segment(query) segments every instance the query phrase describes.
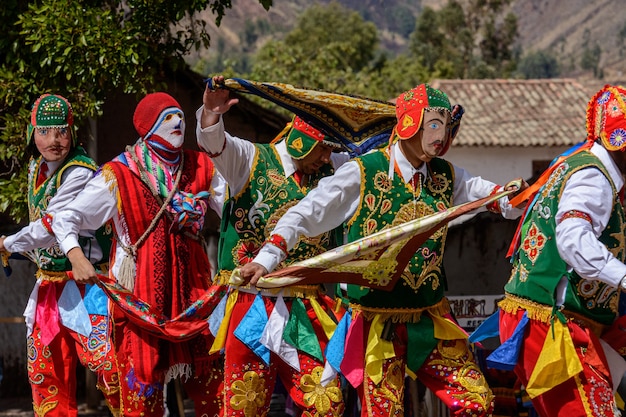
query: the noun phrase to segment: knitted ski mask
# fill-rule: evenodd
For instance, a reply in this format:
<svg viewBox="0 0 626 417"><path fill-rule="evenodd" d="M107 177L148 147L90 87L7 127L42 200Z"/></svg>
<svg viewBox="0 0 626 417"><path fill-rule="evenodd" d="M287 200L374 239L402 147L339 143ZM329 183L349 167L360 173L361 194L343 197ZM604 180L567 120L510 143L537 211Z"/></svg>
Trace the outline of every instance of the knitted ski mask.
<svg viewBox="0 0 626 417"><path fill-rule="evenodd" d="M136 130L139 135L153 150L156 154L166 162L170 164L175 164L179 162L184 140L185 126L184 114L178 102L171 95L161 92L157 92L145 96L137 105L133 118L133 123Z"/></svg>
<svg viewBox="0 0 626 417"><path fill-rule="evenodd" d="M626 150L626 89L621 86L615 86L605 85L602 89L595 94L589 102L587 108L587 116L586 125L588 142L593 142L599 139L604 147L609 151Z"/></svg>

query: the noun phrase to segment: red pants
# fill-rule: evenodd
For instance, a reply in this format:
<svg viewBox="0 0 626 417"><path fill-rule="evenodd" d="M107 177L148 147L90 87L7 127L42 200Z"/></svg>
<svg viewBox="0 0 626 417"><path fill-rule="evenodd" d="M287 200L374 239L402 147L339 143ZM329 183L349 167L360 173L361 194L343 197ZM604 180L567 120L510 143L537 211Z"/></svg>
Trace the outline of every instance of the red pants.
<svg viewBox="0 0 626 417"><path fill-rule="evenodd" d="M162 417L165 411L164 398L165 373L166 369L156 369L151 373L153 378L148 387L141 390L135 382L131 365L132 359L122 354L116 353L117 364L120 377L120 390L122 417ZM195 415L211 417L220 415L223 384L223 367L220 356L216 356L212 362L202 369L192 369L192 375L188 379L182 378L182 385L188 397L194 401ZM124 338L124 319L116 322L114 337L117 353L122 345L129 343L127 338Z"/></svg>
<svg viewBox="0 0 626 417"><path fill-rule="evenodd" d="M77 416L76 385L76 369L77 361L90 370L96 373L98 382L98 388L103 392L108 405L113 415L118 415L119 407L119 383L114 359L106 330L107 321L105 316L90 315L93 329L92 334L88 337L83 336L60 325L60 331L49 345L43 345L40 339L40 324L35 322L32 335L28 337L27 343L28 351L28 375L33 397L33 407L35 416L58 417Z"/></svg>
<svg viewBox="0 0 626 417"><path fill-rule="evenodd" d="M296 405L310 417L333 416L343 416L344 405L339 383L337 378L325 387L319 384L324 366L318 359L298 351L301 369L299 373L272 352L269 367L252 351L232 334L256 298L254 294L240 292L230 320L225 348L224 385L225 391L223 417L240 416L249 417L264 416L268 413L272 392L278 375ZM323 351L327 342L326 336L307 300L303 299L306 308ZM275 297L263 297L268 315L273 311ZM291 300L285 299L287 308L291 309Z"/></svg>
<svg viewBox="0 0 626 417"><path fill-rule="evenodd" d="M466 340L440 341L417 372L417 379L435 394L449 408L451 416L490 416L493 410L493 396L482 373L474 361ZM363 384L357 387L362 406L361 417L386 416L402 417L404 413L404 380L406 363L407 341L406 327L399 324L396 328L396 334L393 340L396 356L383 361L383 380L378 384L374 383L366 372ZM366 322L365 338L369 327Z"/></svg>
<svg viewBox="0 0 626 417"><path fill-rule="evenodd" d="M583 371L559 385L532 400L533 406L541 417L572 417L577 416L614 417L616 408L612 387L611 377L604 354L598 339L592 332L572 322L568 322L568 326L576 351L583 366ZM549 337L550 325L536 320L530 320L527 327L521 352L515 372L523 384L527 384L540 354L545 338ZM521 308L516 315L500 311L500 337L502 341L507 340L513 333L524 312Z"/></svg>

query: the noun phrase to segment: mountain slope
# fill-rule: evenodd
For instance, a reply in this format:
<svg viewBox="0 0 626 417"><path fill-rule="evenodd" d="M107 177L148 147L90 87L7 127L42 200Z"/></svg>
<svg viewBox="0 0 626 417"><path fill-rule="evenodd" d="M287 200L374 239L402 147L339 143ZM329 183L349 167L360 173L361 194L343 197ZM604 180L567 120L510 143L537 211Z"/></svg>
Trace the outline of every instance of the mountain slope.
<svg viewBox="0 0 626 417"><path fill-rule="evenodd" d="M561 64L562 77L580 77L591 76L590 71L581 70L581 58L586 49L600 48L601 52L600 62L604 67L604 79L622 79L626 61L626 23L624 19L626 0L514 0L509 7L518 17L519 44L524 52L548 50L556 56ZM202 50L189 57L190 64L216 55L230 57L253 52L269 39L279 39L296 25L298 17L306 8L315 3L327 4L331 0L320 0L313 2L306 0L275 0L269 11L265 11L257 0L236 0L228 11L219 28L214 25L209 11L203 16L211 25L212 47L208 50ZM437 9L448 0L339 0L341 4L356 11L378 26L382 48L396 53L405 50L408 40L408 25L414 22L423 6L428 6Z"/></svg>

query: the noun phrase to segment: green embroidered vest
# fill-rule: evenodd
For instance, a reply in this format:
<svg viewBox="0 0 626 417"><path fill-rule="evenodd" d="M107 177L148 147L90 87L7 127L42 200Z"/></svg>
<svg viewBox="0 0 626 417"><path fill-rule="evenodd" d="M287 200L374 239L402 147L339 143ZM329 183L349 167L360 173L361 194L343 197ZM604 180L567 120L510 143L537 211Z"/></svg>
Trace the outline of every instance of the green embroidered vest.
<svg viewBox="0 0 626 417"><path fill-rule="evenodd" d="M454 174L452 166L446 160L435 158L429 164L430 177L414 188L411 182L407 184L397 172L392 181L388 175L389 159L384 151L376 151L354 159L360 164L361 176L365 182L361 189L360 205L352 219L346 224L348 241L350 242L390 227L446 209L452 205ZM390 291L377 290L355 285L348 285L347 296L350 301L367 307L384 308L421 308L435 305L443 298L447 285L443 268L443 257L447 225L432 235L418 251L408 265L401 278Z"/></svg>
<svg viewBox="0 0 626 417"><path fill-rule="evenodd" d="M94 161L90 158L82 147L78 146L71 151L65 160L47 180L42 183L39 187L35 187L35 180L42 157L36 159L32 158L29 163L28 180L28 197L29 217L30 221L35 221L40 219L45 215L49 202L56 194L62 182L63 175L68 168L75 166L82 166L94 171L98 168ZM36 250L37 264L40 269L47 271L68 271L72 269L71 264L59 246L56 244L49 248L41 248ZM107 262L111 244L111 226L105 225L96 232L96 239L103 252L102 260ZM79 241L83 249L88 243L88 238L80 237Z"/></svg>
<svg viewBox="0 0 626 417"><path fill-rule="evenodd" d="M556 290L562 276L568 279L564 305L565 310L582 315L604 324L612 323L617 312L618 302L618 293L616 289L600 281L583 279L574 271L568 271L568 266L559 255L555 240L556 228L555 216L558 206L558 202L566 182L573 173L586 168L599 168L613 186L614 201L610 219L606 228L598 239L621 261L625 259L624 230L624 211L610 177L597 157L586 150L572 156L565 161L554 171L523 225L520 246L514 259L512 274L505 288L505 292L548 306L556 306Z"/></svg>
<svg viewBox="0 0 626 417"><path fill-rule="evenodd" d="M218 266L221 279L227 279L234 268L241 266L252 261L282 215L305 196L309 190L315 187L320 179L333 174L332 166L327 164L316 174L310 176L308 186L300 188L293 176L285 177L284 170L275 146L271 144L255 144L256 152L248 183L239 194L231 197L224 206L221 225L220 241L218 249ZM296 261L320 254L330 248L331 240L331 233L325 233L317 237L303 238L289 254L288 258L278 268Z"/></svg>

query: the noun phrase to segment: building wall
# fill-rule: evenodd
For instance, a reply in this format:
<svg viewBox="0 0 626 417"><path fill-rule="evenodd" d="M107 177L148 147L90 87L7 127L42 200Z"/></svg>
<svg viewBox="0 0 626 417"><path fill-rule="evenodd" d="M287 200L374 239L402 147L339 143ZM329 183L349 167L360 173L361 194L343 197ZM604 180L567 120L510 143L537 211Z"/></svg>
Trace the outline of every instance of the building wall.
<svg viewBox="0 0 626 417"><path fill-rule="evenodd" d="M467 170L473 175L477 175L499 184L504 184L513 179L521 177L527 180L537 174L533 172L533 161L550 161L570 147L490 147L486 148L476 147L457 147L453 145L445 156L447 160Z"/></svg>

